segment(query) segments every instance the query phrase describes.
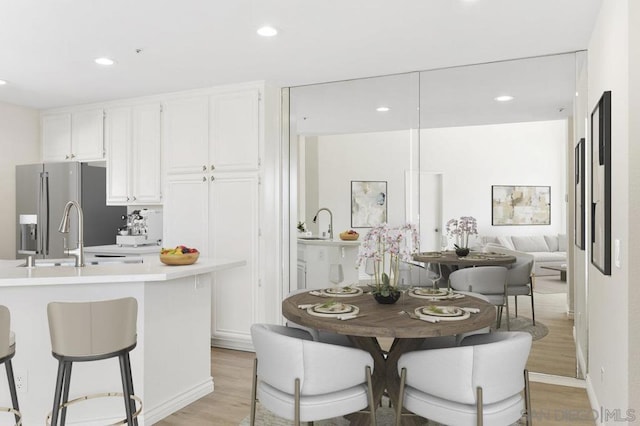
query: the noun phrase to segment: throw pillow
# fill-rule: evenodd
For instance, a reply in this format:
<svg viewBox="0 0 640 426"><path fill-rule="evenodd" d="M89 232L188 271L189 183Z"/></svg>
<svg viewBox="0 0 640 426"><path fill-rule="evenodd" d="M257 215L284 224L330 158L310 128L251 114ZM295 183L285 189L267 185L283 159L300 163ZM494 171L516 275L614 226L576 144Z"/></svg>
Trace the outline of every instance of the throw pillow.
<svg viewBox="0 0 640 426"><path fill-rule="evenodd" d="M543 236L512 236L511 238L514 246L516 250L524 252L548 252L549 248Z"/></svg>
<svg viewBox="0 0 640 426"><path fill-rule="evenodd" d="M558 251L565 252L567 251L567 238L566 234L558 234L558 238L559 246Z"/></svg>
<svg viewBox="0 0 640 426"><path fill-rule="evenodd" d="M558 236L556 235L545 235L544 238L550 251L553 252L559 251L559 247Z"/></svg>

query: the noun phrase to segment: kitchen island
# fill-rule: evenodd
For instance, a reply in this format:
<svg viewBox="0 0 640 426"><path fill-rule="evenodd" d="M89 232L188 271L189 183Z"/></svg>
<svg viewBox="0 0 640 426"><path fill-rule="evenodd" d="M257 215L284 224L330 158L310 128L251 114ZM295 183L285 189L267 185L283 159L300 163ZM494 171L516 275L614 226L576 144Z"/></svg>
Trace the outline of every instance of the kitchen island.
<svg viewBox="0 0 640 426"><path fill-rule="evenodd" d="M60 266L27 268L19 266L25 261L0 261L0 304L7 306L11 313L11 329L16 333L16 354L13 360L14 374L22 380L23 385L18 394L24 425L42 424L52 406L58 360L52 358L46 309L50 301L84 301L134 297L138 300L137 347L130 353L135 393L143 400L143 410L139 418L139 425L151 425L214 390L210 367L211 309L211 273L244 265L243 260L214 260L200 259L192 266L164 266L156 256L147 256L142 264L107 264L82 267ZM88 394L122 391L118 360L114 359L74 364L69 399ZM68 420L69 424L102 425L124 418L124 408L121 398L103 398L86 401L69 407ZM11 401L5 384L0 389L0 401Z"/></svg>

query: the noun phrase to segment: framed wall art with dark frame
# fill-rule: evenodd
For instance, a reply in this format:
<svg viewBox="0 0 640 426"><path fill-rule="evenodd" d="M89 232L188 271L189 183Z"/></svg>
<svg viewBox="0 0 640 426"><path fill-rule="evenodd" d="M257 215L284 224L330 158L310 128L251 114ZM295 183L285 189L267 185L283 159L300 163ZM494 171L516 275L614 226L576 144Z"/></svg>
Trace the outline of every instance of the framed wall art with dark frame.
<svg viewBox="0 0 640 426"><path fill-rule="evenodd" d="M605 91L591 113L591 253L591 263L605 275L611 275L611 91Z"/></svg>
<svg viewBox="0 0 640 426"><path fill-rule="evenodd" d="M351 228L362 228L373 227L381 224L387 222L387 181L351 181Z"/></svg>
<svg viewBox="0 0 640 426"><path fill-rule="evenodd" d="M496 226L507 225L550 225L551 219L550 186L531 186L499 185L492 185L492 225Z"/></svg>
<svg viewBox="0 0 640 426"><path fill-rule="evenodd" d="M585 250L585 138L581 138L578 142L575 148L574 165L574 183L575 193L574 218L575 244L578 248Z"/></svg>

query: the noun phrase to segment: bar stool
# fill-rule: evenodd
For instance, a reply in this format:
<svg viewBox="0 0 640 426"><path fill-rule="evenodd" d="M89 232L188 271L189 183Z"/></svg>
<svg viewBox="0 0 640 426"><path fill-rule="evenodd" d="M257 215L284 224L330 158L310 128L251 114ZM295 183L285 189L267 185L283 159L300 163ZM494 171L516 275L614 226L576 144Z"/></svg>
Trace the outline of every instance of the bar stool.
<svg viewBox="0 0 640 426"><path fill-rule="evenodd" d="M61 425L65 424L67 407L71 404L93 398L117 396L124 396L126 419L117 424L138 425L137 418L142 409L142 402L134 393L129 354L135 348L137 341L136 327L137 313L137 300L130 297L121 299L87 302L49 302L47 309L52 349L52 354L59 362L53 406L52 411L47 415L46 424L57 426L59 416ZM68 397L72 366L73 362L83 362L100 360L119 357L123 393L114 392L84 396L69 401ZM136 411L136 401L140 405Z"/></svg>
<svg viewBox="0 0 640 426"><path fill-rule="evenodd" d="M10 331L10 313L7 307L0 305L0 363L5 363L6 372L13 408L0 407L0 411L14 414L17 426L21 425L21 415L19 408L12 364L11 360L15 354L15 337L14 333Z"/></svg>

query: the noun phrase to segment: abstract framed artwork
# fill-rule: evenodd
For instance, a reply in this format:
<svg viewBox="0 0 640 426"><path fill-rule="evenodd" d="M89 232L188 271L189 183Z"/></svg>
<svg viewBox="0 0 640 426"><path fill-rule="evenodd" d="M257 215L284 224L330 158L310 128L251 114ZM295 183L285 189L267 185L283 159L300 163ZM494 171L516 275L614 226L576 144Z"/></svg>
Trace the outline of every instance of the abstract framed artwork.
<svg viewBox="0 0 640 426"><path fill-rule="evenodd" d="M351 181L351 228L365 228L379 225L387 221L387 181Z"/></svg>
<svg viewBox="0 0 640 426"><path fill-rule="evenodd" d="M591 263L605 275L611 275L611 91L605 91L591 113L591 254Z"/></svg>
<svg viewBox="0 0 640 426"><path fill-rule="evenodd" d="M575 194L574 217L575 245L579 248L583 250L585 249L585 168L585 139L581 138L578 142L575 148L574 165L574 182Z"/></svg>
<svg viewBox="0 0 640 426"><path fill-rule="evenodd" d="M550 194L551 190L551 186L526 186L504 185L492 185L492 225L496 226L507 225L550 225L551 211Z"/></svg>

